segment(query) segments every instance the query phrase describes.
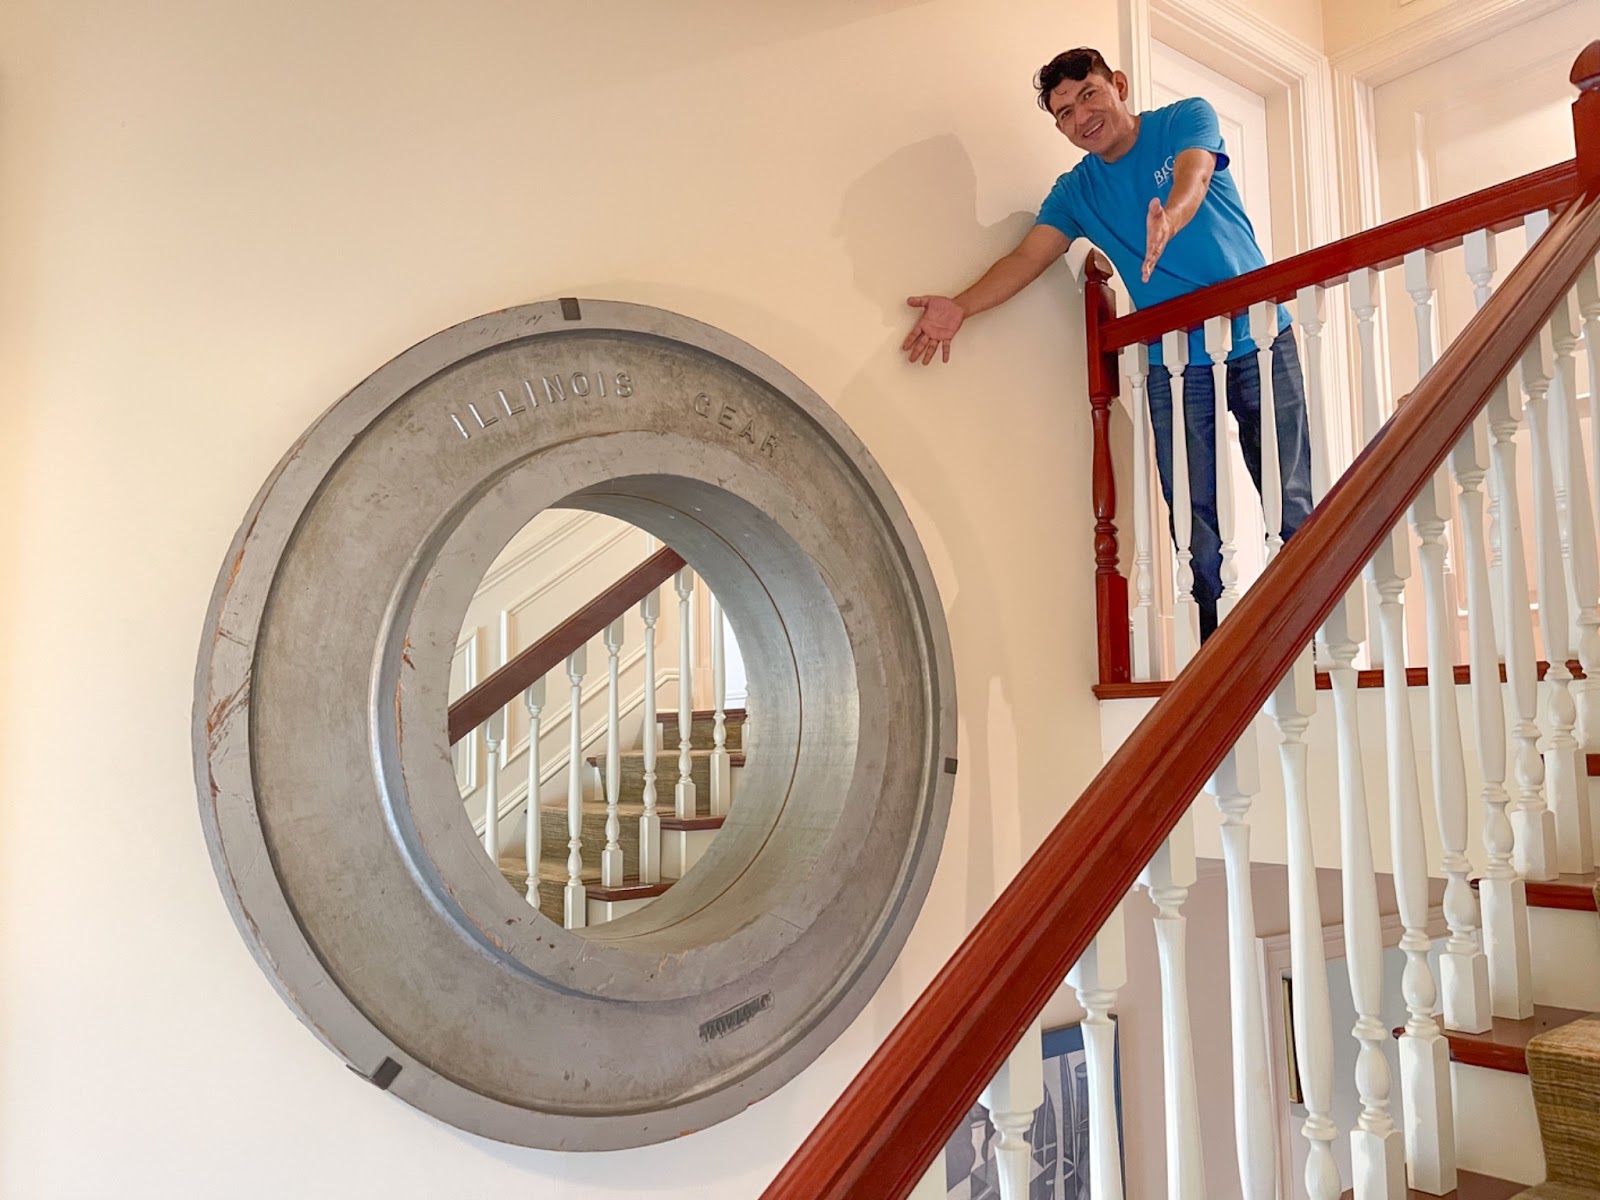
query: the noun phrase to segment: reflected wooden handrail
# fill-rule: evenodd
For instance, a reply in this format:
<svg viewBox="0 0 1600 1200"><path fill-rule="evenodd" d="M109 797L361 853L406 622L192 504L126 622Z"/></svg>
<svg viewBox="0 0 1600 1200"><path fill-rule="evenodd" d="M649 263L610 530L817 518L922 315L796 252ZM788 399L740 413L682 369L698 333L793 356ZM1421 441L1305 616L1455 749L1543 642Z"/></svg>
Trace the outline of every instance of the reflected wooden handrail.
<svg viewBox="0 0 1600 1200"><path fill-rule="evenodd" d="M675 550L664 547L616 582L540 640L501 667L450 706L448 721L449 744L454 745L533 683L544 676L687 564Z"/></svg>

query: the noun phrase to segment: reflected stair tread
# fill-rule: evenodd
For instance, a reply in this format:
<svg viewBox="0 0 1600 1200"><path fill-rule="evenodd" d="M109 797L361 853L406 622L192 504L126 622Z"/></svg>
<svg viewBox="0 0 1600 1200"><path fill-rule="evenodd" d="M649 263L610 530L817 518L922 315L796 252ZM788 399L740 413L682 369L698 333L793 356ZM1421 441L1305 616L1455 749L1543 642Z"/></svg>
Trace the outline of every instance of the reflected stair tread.
<svg viewBox="0 0 1600 1200"><path fill-rule="evenodd" d="M727 708L723 710L726 724L732 725L745 722L748 718L747 708ZM666 724L675 724L678 719L678 709L658 710L656 715L659 723ZM715 709L693 709L691 713L691 720L706 721L714 720Z"/></svg>
<svg viewBox="0 0 1600 1200"><path fill-rule="evenodd" d="M1512 1200L1522 1194L1525 1185L1461 1169L1458 1173L1458 1187L1443 1197L1436 1197L1431 1194L1408 1188L1406 1193L1409 1200ZM1352 1200L1355 1194L1353 1188L1342 1193L1341 1200Z"/></svg>
<svg viewBox="0 0 1600 1200"><path fill-rule="evenodd" d="M1600 872L1560 874L1554 881L1525 881L1527 902L1530 907L1576 911L1600 911ZM1472 889L1477 890L1480 880L1475 878L1471 882Z"/></svg>
<svg viewBox="0 0 1600 1200"><path fill-rule="evenodd" d="M642 750L619 751L619 763L624 764L632 762L642 763L645 756ZM731 767L742 767L746 765L746 754L740 750L727 750ZM656 755L658 762L669 759L676 763L680 756L680 749L660 749ZM690 760L709 759L715 751L711 749L697 749L690 750ZM587 757L588 766L599 768L603 766L607 756L603 754L595 754Z"/></svg>
<svg viewBox="0 0 1600 1200"><path fill-rule="evenodd" d="M1451 1060L1458 1063L1513 1073L1528 1074L1526 1051L1528 1042L1538 1035L1590 1016L1588 1011L1535 1004L1533 1017L1523 1020L1494 1017L1491 1029L1483 1033L1464 1033L1443 1028L1442 1018L1437 1018L1448 1043ZM1404 1031L1397 1029L1393 1031L1397 1037Z"/></svg>

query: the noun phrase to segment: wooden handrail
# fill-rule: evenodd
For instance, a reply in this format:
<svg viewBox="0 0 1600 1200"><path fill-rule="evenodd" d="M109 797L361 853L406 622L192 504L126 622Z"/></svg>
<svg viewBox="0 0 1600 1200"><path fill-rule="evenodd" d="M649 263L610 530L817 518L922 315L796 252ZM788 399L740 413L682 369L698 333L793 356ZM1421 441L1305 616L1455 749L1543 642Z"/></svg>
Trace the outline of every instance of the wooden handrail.
<svg viewBox="0 0 1600 1200"><path fill-rule="evenodd" d="M676 551L664 547L609 587L539 641L516 656L449 707L448 723L449 744L454 745L516 696L555 667L685 566L685 561Z"/></svg>
<svg viewBox="0 0 1600 1200"><path fill-rule="evenodd" d="M1582 191L1576 158L1387 223L1231 279L1110 321L1102 327L1102 352L1110 353L1133 343L1157 341L1167 331L1196 328L1212 316L1241 314L1260 301L1292 301L1302 287L1342 283L1350 273L1364 268L1384 269L1400 264L1408 253L1424 249L1440 251L1459 245L1467 234L1484 229L1496 232L1515 227L1529 213L1557 208L1574 200Z"/></svg>
<svg viewBox="0 0 1600 1200"><path fill-rule="evenodd" d="M1525 347L1600 248L1600 207L1590 195L1561 213L1322 502L1041 845L769 1188L762 1200L903 1200L1167 836L1422 488L1515 365Z"/></svg>

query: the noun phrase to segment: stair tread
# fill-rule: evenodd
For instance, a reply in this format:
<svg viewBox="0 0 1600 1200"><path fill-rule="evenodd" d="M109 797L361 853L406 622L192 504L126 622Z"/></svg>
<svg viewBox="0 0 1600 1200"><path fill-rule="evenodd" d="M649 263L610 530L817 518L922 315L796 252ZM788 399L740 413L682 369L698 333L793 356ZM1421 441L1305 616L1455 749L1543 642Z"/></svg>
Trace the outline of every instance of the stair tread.
<svg viewBox="0 0 1600 1200"><path fill-rule="evenodd" d="M1537 1035L1592 1015L1586 1011L1535 1004L1533 1016L1523 1021L1497 1017L1493 1019L1492 1028L1484 1033L1466 1033L1444 1029L1449 1046L1451 1059L1459 1063L1515 1073L1527 1074L1526 1048L1529 1041Z"/></svg>
<svg viewBox="0 0 1600 1200"><path fill-rule="evenodd" d="M1526 881L1525 886L1528 906L1533 907L1579 911L1600 911L1600 872L1560 874L1554 881ZM1473 878L1472 887L1476 890L1480 881Z"/></svg>
<svg viewBox="0 0 1600 1200"><path fill-rule="evenodd" d="M1458 1188L1441 1198L1408 1187L1407 1192L1408 1200L1511 1200L1520 1194L1526 1185L1462 1170L1458 1174ZM1351 1200L1354 1195L1353 1189L1342 1193L1341 1200Z"/></svg>
<svg viewBox="0 0 1600 1200"><path fill-rule="evenodd" d="M744 708L727 708L723 710L726 724L744 723L748 718L748 711ZM677 722L679 709L657 710L657 719L659 723ZM714 719L715 709L693 709L691 713L691 719L703 721Z"/></svg>

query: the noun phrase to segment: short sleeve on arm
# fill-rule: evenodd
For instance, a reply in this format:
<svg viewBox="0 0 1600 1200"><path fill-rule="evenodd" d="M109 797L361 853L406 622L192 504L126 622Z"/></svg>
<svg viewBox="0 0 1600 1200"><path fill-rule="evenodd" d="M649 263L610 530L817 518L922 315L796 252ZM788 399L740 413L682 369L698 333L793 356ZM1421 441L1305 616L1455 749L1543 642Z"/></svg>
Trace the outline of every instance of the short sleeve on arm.
<svg viewBox="0 0 1600 1200"><path fill-rule="evenodd" d="M1196 148L1210 151L1217 156L1217 169L1227 168L1229 162L1215 109L1209 102L1201 98L1191 98L1174 105L1169 129L1173 154Z"/></svg>
<svg viewBox="0 0 1600 1200"><path fill-rule="evenodd" d="M1041 206L1036 223L1050 226L1060 231L1070 240L1077 239L1084 236L1083 230L1075 218L1068 183L1068 176L1063 175L1057 181Z"/></svg>

